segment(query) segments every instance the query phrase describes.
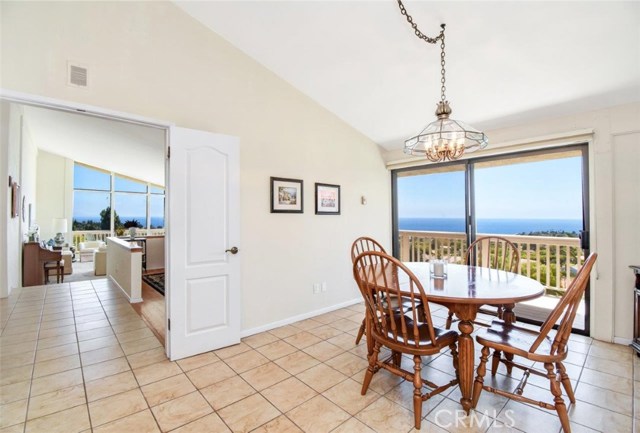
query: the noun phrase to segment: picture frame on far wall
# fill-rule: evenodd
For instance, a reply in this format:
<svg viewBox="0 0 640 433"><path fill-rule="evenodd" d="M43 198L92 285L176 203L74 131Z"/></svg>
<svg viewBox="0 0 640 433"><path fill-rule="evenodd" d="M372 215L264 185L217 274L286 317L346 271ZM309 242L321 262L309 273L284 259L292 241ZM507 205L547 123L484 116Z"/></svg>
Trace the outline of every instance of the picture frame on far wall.
<svg viewBox="0 0 640 433"><path fill-rule="evenodd" d="M315 211L316 215L339 215L341 212L340 185L325 184L321 183L315 183Z"/></svg>
<svg viewBox="0 0 640 433"><path fill-rule="evenodd" d="M303 180L297 179L282 178L276 177L270 177L270 209L271 213L303 213Z"/></svg>

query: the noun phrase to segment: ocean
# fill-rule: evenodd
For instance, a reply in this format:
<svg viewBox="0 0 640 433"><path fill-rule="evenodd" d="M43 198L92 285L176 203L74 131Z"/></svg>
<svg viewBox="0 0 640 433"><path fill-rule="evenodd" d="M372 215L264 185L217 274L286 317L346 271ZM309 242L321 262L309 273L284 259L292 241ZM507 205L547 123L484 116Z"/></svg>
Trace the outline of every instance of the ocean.
<svg viewBox="0 0 640 433"><path fill-rule="evenodd" d="M582 219L477 219L477 233L496 234L512 234L527 233L543 231L555 231L578 232L582 229ZM399 230L426 231L465 232L465 221L461 218L399 218Z"/></svg>
<svg viewBox="0 0 640 433"><path fill-rule="evenodd" d="M119 216L120 220L123 223L128 220L138 220L143 226L146 222L146 217L142 216L143 217L137 216L139 217L133 216ZM151 225L155 227L161 226L162 228L164 225L164 217L151 217ZM80 217L74 216L73 219L82 222L92 221L99 222L101 217Z"/></svg>

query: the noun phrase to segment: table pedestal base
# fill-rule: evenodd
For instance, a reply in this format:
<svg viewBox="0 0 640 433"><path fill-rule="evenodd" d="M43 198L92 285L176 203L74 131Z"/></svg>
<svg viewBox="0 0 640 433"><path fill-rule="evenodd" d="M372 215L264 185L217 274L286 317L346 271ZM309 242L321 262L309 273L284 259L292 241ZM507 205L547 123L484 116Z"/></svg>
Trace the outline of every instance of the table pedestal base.
<svg viewBox="0 0 640 433"><path fill-rule="evenodd" d="M463 408L468 415L472 405L472 391L474 376L474 342L471 335L474 329L473 322L476 317L479 305L467 304L469 305L451 305L450 307L460 320L458 327L460 334L458 338L458 350L459 354L458 365L458 376L460 389L462 397L460 401Z"/></svg>

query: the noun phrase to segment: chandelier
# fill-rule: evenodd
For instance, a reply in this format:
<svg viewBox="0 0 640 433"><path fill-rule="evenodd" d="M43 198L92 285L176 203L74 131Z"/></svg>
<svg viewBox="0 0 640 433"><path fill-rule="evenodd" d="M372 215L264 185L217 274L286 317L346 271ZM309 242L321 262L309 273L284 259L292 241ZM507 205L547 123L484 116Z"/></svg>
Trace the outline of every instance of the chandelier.
<svg viewBox="0 0 640 433"><path fill-rule="evenodd" d="M437 119L429 124L417 135L405 141L404 154L426 156L430 161L439 162L458 159L466 152L471 152L485 148L488 144L488 140L485 134L458 120L450 119L451 109L445 94L446 89L445 66L445 24L441 24L441 30L438 36L433 38L422 33L407 11L401 0L397 0L401 12L406 18L418 38L430 44L435 44L440 40L441 54L441 97L435 112Z"/></svg>

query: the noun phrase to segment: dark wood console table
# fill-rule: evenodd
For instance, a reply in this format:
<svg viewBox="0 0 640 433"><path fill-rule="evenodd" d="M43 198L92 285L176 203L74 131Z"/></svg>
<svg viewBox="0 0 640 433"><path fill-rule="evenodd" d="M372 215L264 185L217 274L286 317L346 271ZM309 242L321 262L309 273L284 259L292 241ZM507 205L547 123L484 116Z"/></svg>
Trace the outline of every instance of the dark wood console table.
<svg viewBox="0 0 640 433"><path fill-rule="evenodd" d="M638 357L640 357L640 266L629 266L633 271L635 275L634 300L634 337L631 346L636 352Z"/></svg>

